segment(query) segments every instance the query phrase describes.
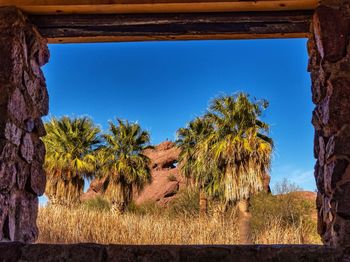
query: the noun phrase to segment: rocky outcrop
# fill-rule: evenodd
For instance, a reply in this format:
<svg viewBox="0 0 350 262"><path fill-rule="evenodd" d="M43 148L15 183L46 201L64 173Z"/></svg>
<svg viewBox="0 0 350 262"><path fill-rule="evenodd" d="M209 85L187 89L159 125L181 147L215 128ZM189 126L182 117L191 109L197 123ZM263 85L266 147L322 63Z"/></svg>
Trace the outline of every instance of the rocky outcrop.
<svg viewBox="0 0 350 262"><path fill-rule="evenodd" d="M152 182L145 186L143 190L134 194L135 204L141 204L147 202L156 202L162 206L166 205L175 198L178 191L186 186L185 178L181 174L180 166L178 165L180 150L175 144L174 142L169 141L165 141L154 147L154 148L145 149L144 154L150 158L151 162L150 164L152 176ZM96 179L92 181L88 190L81 198L82 201L88 200L101 195L103 188L104 180ZM269 182L270 184L270 175L263 178L264 189L266 192L270 192Z"/></svg>
<svg viewBox="0 0 350 262"><path fill-rule="evenodd" d="M180 188L185 187L184 179L181 175L180 169L177 165L180 151L173 142L166 141L153 148L146 149L143 153L151 159L150 165L152 177L152 183L145 186L141 192L134 192L135 203L140 204L151 201L153 202L157 202L161 205L165 205L175 197ZM83 201L88 200L101 195L103 191L104 179L94 179L91 183L89 188L86 193L82 195L81 200Z"/></svg>
<svg viewBox="0 0 350 262"><path fill-rule="evenodd" d="M148 149L143 153L151 159L152 177L152 183L148 185L140 192L136 194L135 200L136 204L140 204L149 201L156 201L161 205L165 205L171 201L175 196L179 190L181 188L185 187L185 182L180 169L178 162L180 150L173 142L167 141L160 144L153 149Z"/></svg>
<svg viewBox="0 0 350 262"><path fill-rule="evenodd" d="M294 192L288 193L294 197L309 201L315 203L317 195L317 193L309 191L296 191Z"/></svg>
<svg viewBox="0 0 350 262"><path fill-rule="evenodd" d="M308 43L308 49L310 57L309 64L309 69L311 73L312 87L312 99L316 106L313 112L312 123L315 129L314 148L314 154L317 161L315 167L315 175L318 192L317 200L318 216L318 231L325 243L332 246L338 246L350 248L350 137L350 105L349 101L350 93L350 48L349 41L350 31L349 24L350 14L349 1L330 1L325 0L316 10L313 18L312 35Z"/></svg>
<svg viewBox="0 0 350 262"><path fill-rule="evenodd" d="M102 195L103 189L104 179L96 179L92 180L88 189L87 192L82 195L80 199L81 201L85 201L98 197Z"/></svg>
<svg viewBox="0 0 350 262"><path fill-rule="evenodd" d="M41 117L48 113L48 95L44 77L40 67L47 63L49 58L49 52L46 44L46 40L41 37L37 31L26 19L21 12L14 8L0 8L0 133L0 241L11 241L32 242L36 240L38 233L36 222L38 207L38 197L44 193L46 181L43 165L45 154L45 147L40 138L45 132Z"/></svg>

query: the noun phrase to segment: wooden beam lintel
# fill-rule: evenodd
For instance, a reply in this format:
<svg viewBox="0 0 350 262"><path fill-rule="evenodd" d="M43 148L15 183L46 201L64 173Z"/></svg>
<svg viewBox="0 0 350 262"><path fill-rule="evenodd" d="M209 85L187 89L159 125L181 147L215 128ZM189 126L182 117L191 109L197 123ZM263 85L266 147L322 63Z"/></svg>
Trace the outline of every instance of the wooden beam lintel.
<svg viewBox="0 0 350 262"><path fill-rule="evenodd" d="M234 12L257 11L279 11L302 10L314 10L319 4L319 0L246 0L242 1L236 0L223 0L219 1L207 0L198 1L184 0L169 0L161 1L157 0L139 1L122 1L80 0L59 1L47 0L0 0L0 6L15 6L21 9L28 14L44 15L61 14L105 14L140 13L184 13L207 12Z"/></svg>
<svg viewBox="0 0 350 262"><path fill-rule="evenodd" d="M49 39L51 43L85 42L140 41L171 40L245 39L266 38L280 38L303 37L308 35L312 12L308 11L292 11L288 12L257 12L235 13L203 13L181 14L140 14L118 15L75 15L29 16L30 21L36 25L43 36Z"/></svg>

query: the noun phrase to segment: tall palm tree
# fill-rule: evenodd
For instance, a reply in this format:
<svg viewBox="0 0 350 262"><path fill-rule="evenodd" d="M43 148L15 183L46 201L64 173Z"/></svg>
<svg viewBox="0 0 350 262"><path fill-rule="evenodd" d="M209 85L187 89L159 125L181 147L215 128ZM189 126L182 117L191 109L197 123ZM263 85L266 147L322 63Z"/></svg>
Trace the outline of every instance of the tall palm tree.
<svg viewBox="0 0 350 262"><path fill-rule="evenodd" d="M45 124L47 134L43 139L46 147L46 151L45 167L48 180L46 188L46 194L51 202L60 204L69 205L79 202L80 195L83 193L84 183L84 178L92 179L95 168L95 162L94 151L101 141L99 137L100 129L94 125L91 119L86 117L76 118L70 118L65 116L59 119L53 118Z"/></svg>
<svg viewBox="0 0 350 262"><path fill-rule="evenodd" d="M134 187L139 190L147 183L151 182L151 172L149 166L150 162L149 158L142 153L145 148L149 146L150 136L147 131L143 131L137 123L131 123L117 119L117 123L110 122L109 133L103 136L106 142L105 167L101 170L105 179L106 187L105 195L120 212L123 212L132 200Z"/></svg>
<svg viewBox="0 0 350 262"><path fill-rule="evenodd" d="M225 203L237 203L239 208L240 214L239 218L241 233L241 242L246 243L251 242L249 235L249 222L250 216L248 207L250 197L255 194L263 190L263 178L269 173L273 146L272 138L268 137L269 125L260 120L263 111L267 108L268 104L265 100L251 102L249 96L243 93L240 93L234 96L225 96L213 100L205 117L209 121L213 124L215 131L208 136L203 143L203 147L208 159L211 159L220 169L222 173L221 179L223 187L222 194Z"/></svg>
<svg viewBox="0 0 350 262"><path fill-rule="evenodd" d="M265 101L250 101L249 96L243 93L231 96L224 96L213 100L207 113L204 117L195 119L185 128L179 129L178 134L179 138L178 143L182 151L180 157L183 173L188 177L194 178L197 184L207 196L221 200L224 207L231 203L238 205L240 213L239 218L241 233L241 243L249 243L249 222L250 216L248 207L250 196L263 189L263 178L269 173L273 144L272 139L268 137L269 126L260 119L262 113L269 104Z"/></svg>
<svg viewBox="0 0 350 262"><path fill-rule="evenodd" d="M208 206L208 194L205 190L212 180L212 174L215 173L212 169L208 169L206 163L201 162L206 160L201 155L202 152L199 148L202 141L213 131L213 127L211 123L206 119L200 117L196 117L193 121L189 122L186 128L180 128L177 132L177 136L178 138L176 142L181 150L179 160L181 167L183 173L186 178L194 180L195 184L199 189L199 200L200 214L204 216L207 212Z"/></svg>

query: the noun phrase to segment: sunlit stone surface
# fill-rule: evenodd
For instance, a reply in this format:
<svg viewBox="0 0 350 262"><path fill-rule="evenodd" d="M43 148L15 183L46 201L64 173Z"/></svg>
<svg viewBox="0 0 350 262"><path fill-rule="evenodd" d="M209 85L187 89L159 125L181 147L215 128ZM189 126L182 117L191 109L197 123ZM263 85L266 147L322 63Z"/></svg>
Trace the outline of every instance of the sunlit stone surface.
<svg viewBox="0 0 350 262"><path fill-rule="evenodd" d="M45 148L39 137L45 135L41 118L48 113L48 95L44 77L40 67L48 61L49 53L46 42L20 12L13 8L0 8L0 241L11 241L32 242L37 239L38 233L36 222L38 203L38 196L43 194L46 181L44 172L42 168L45 154Z"/></svg>
<svg viewBox="0 0 350 262"><path fill-rule="evenodd" d="M349 30L350 6L349 1L323 1L324 5L319 7L314 14L312 30L313 35L309 41L308 46L310 58L309 63L309 69L311 73L313 101L316 105L312 118L312 122L315 128L314 153L317 160L315 168L315 174L318 190L317 204L318 212L318 230L322 237L325 244L338 247L350 247L350 128L350 61Z"/></svg>

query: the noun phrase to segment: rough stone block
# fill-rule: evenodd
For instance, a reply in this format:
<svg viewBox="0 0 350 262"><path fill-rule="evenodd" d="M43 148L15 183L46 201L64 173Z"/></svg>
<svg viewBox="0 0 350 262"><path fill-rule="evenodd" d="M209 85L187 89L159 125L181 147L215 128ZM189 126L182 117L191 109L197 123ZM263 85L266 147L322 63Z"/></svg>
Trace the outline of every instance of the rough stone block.
<svg viewBox="0 0 350 262"><path fill-rule="evenodd" d="M326 151L327 153L326 158L328 159L335 155L338 156L350 156L350 125L346 125L335 135L330 138L327 144Z"/></svg>
<svg viewBox="0 0 350 262"><path fill-rule="evenodd" d="M336 159L332 161L328 163L327 163L324 169L324 184L325 190L329 195L332 194L335 188L337 183L342 180L345 176L349 176L350 174L346 175L346 171L349 165L349 162L345 159Z"/></svg>
<svg viewBox="0 0 350 262"><path fill-rule="evenodd" d="M0 193L3 192L8 192L12 189L16 182L16 179L17 171L14 163L0 161Z"/></svg>
<svg viewBox="0 0 350 262"><path fill-rule="evenodd" d="M21 78L23 70L22 47L20 43L16 38L12 37L1 37L0 46L0 55L1 59L0 68L0 84L19 84L22 80Z"/></svg>
<svg viewBox="0 0 350 262"><path fill-rule="evenodd" d="M344 218L341 216L337 216L335 219L333 227L333 234L331 239L330 239L332 246L335 246L342 247L346 250L349 251L350 247L350 225L349 220ZM345 261L349 261L347 260L342 260Z"/></svg>
<svg viewBox="0 0 350 262"><path fill-rule="evenodd" d="M5 194L0 192L0 207L1 205L0 212L0 242L3 240L9 239L8 224L8 217L9 207L8 194Z"/></svg>
<svg viewBox="0 0 350 262"><path fill-rule="evenodd" d="M17 164L16 162L18 172L17 175L17 188L21 190L24 190L28 179L30 176L30 164L29 164L23 160L17 160Z"/></svg>
<svg viewBox="0 0 350 262"><path fill-rule="evenodd" d="M24 135L21 145L20 149L21 155L26 161L26 162L30 164L33 160L35 151L34 150L34 146L31 135L28 133Z"/></svg>
<svg viewBox="0 0 350 262"><path fill-rule="evenodd" d="M8 202L0 201L0 210L7 211L6 216L0 214L0 224L4 225L0 229L0 241L5 238L12 241L31 242L35 241L38 235L38 230L36 224L36 219L38 207L38 195L42 195L44 190L46 181L42 166L44 162L45 148L40 137L46 134L40 117L48 113L48 96L44 77L40 67L48 61L49 55L46 40L40 36L37 30L28 21L18 9L11 7L0 7L0 14L0 99L0 197L8 194Z"/></svg>
<svg viewBox="0 0 350 262"><path fill-rule="evenodd" d="M0 161L5 162L11 162L15 160L17 158L18 148L7 140L0 139Z"/></svg>
<svg viewBox="0 0 350 262"><path fill-rule="evenodd" d="M9 118L10 117L20 126L24 125L24 120L30 117L27 106L27 104L23 95L20 90L21 89L15 89L9 99L7 110Z"/></svg>
<svg viewBox="0 0 350 262"><path fill-rule="evenodd" d="M41 164L37 163L38 162L33 162L33 163L30 170L30 180L27 181L31 182L29 184L29 190L39 196L43 195L45 191L46 181L46 175L44 170Z"/></svg>
<svg viewBox="0 0 350 262"><path fill-rule="evenodd" d="M337 201L336 212L338 215L346 219L350 219L350 193L349 195L350 189L350 179L347 183L340 185L336 188L334 195L334 199Z"/></svg>
<svg viewBox="0 0 350 262"><path fill-rule="evenodd" d="M10 122L8 122L5 127L5 138L9 141L16 145L17 146L19 146L21 141L22 134L22 130L19 128L14 124Z"/></svg>
<svg viewBox="0 0 350 262"><path fill-rule="evenodd" d="M12 192L11 193L9 213L9 230L10 240L15 241L27 242L31 242L35 241L38 235L38 229L36 225L36 221L38 208L38 198L32 194L17 190Z"/></svg>
<svg viewBox="0 0 350 262"><path fill-rule="evenodd" d="M347 44L348 44L348 36L349 32L347 20L343 16L341 11L325 6L321 6L316 9L313 19L313 24L316 43L320 56L324 59L331 62L335 62L339 60L345 56Z"/></svg>

